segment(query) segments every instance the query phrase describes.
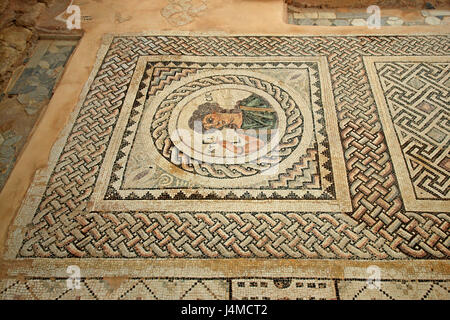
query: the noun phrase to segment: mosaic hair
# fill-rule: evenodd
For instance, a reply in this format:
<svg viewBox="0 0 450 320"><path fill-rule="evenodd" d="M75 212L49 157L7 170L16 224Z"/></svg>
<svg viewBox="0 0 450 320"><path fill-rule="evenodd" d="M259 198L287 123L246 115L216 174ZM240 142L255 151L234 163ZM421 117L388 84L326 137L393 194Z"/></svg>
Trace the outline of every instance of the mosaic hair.
<svg viewBox="0 0 450 320"><path fill-rule="evenodd" d="M198 107L193 113L188 122L189 127L193 130L195 130L195 122L198 121L202 122L205 116L212 113L228 113L229 111L220 107L218 103L212 102L213 103L207 102L205 103L198 106ZM202 131L203 129L203 123L202 125Z"/></svg>

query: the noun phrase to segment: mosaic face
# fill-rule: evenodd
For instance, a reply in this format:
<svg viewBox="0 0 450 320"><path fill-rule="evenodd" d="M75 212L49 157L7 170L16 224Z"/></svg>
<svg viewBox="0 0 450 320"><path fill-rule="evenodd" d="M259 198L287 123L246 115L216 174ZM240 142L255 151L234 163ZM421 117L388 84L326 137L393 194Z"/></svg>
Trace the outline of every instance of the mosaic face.
<svg viewBox="0 0 450 320"><path fill-rule="evenodd" d="M208 161L212 163L246 163L257 160L275 148L277 142L279 118L283 116L283 111L279 103L268 95L264 97L248 90L228 88L223 88L200 93L182 103L172 115L175 129L170 133L177 152L181 150L192 159Z"/></svg>

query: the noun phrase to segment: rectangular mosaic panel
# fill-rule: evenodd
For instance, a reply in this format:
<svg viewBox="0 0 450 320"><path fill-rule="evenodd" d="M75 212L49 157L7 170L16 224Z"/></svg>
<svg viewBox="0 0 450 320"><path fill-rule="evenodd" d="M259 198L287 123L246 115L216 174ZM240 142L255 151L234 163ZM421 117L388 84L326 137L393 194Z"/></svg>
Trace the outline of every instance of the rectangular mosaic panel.
<svg viewBox="0 0 450 320"><path fill-rule="evenodd" d="M395 154L393 161L395 168L404 178L399 180L399 184L404 196L405 206L410 210L439 211L448 209L448 200L450 196L450 148L450 112L449 108L450 98L449 88L450 84L450 60L446 57L416 57L397 59L390 57L367 58L376 89L380 88L377 102L385 128L394 131L387 138L391 152Z"/></svg>
<svg viewBox="0 0 450 320"><path fill-rule="evenodd" d="M285 200L304 200L289 203L290 209L303 211L318 210L351 210L349 194L340 145L330 146L329 134L334 141L338 139L337 127L332 99L321 92L329 92L330 85L326 71L327 65L323 59L308 59L304 62L291 59L254 58L250 59L201 59L185 58L160 62L161 58L142 58L135 74L138 99L133 99L137 92L130 89L131 96L127 98L122 114L111 144L94 193L96 198L94 210L111 210L115 208L147 210L181 210L195 201L204 200L208 202L207 206L199 206L198 211L226 211L232 206L238 205L242 211L271 211L286 205ZM277 128L268 134L263 126L249 129L203 132L197 133L189 127L189 119L203 107L222 108L225 115L236 114L235 104L250 97L256 100L249 103L268 102L277 118ZM252 113L245 115L244 120L258 112L256 107L239 106ZM200 137L198 152L195 145L196 133ZM281 87L286 83L290 83L288 91ZM257 145L262 145L261 149L249 150Z"/></svg>

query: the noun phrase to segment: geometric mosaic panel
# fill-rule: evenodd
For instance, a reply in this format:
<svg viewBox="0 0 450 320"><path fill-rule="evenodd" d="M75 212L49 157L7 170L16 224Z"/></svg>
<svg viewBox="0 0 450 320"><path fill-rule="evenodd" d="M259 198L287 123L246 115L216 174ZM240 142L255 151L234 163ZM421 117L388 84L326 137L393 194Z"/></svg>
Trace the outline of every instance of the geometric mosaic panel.
<svg viewBox="0 0 450 320"><path fill-rule="evenodd" d="M388 136L388 144L392 152L396 155L393 159L395 168L404 179L399 180L400 187L404 193L405 205L413 210L439 211L449 207L447 201L450 196L450 134L450 111L449 107L450 97L450 61L445 57L415 57L411 59L406 58L399 61L387 57L383 58L367 59L374 63L374 82L381 86L383 98L378 101L378 105L386 130L393 130L393 134ZM421 202L425 204L425 208L420 207Z"/></svg>
<svg viewBox="0 0 450 320"><path fill-rule="evenodd" d="M0 279L0 299L5 300L116 300L261 300L448 300L450 296L449 280L406 280L396 279L382 281L379 288L369 286L366 279L343 279L306 277L302 278L220 278L216 279L144 278L132 279L84 278L80 280L80 289L67 289L66 279L33 278L15 279Z"/></svg>
<svg viewBox="0 0 450 320"><path fill-rule="evenodd" d="M450 62L442 63L428 63L418 62L412 63L377 63L377 69L382 82L384 91L396 132L416 194L417 198L450 199L450 66Z"/></svg>

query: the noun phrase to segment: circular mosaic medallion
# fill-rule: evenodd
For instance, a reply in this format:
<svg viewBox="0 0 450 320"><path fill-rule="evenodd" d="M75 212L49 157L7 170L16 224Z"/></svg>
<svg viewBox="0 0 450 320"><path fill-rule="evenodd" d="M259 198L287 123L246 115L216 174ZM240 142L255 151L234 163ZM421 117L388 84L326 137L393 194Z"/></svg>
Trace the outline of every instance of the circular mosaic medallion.
<svg viewBox="0 0 450 320"><path fill-rule="evenodd" d="M266 93L256 89L251 91L245 86L229 84L204 88L185 98L176 107L173 112L168 126L172 142L177 149L192 159L213 164L241 164L251 162L263 157L274 147L279 144L280 130L283 134L285 127L285 115L278 102Z"/></svg>
<svg viewBox="0 0 450 320"><path fill-rule="evenodd" d="M154 144L159 153L174 165L186 171L216 178L236 178L258 174L277 165L292 153L299 145L302 140L304 128L304 115L300 108L288 92L279 86L259 77L245 74L214 74L189 81L170 92L162 99L152 118L151 131Z"/></svg>

